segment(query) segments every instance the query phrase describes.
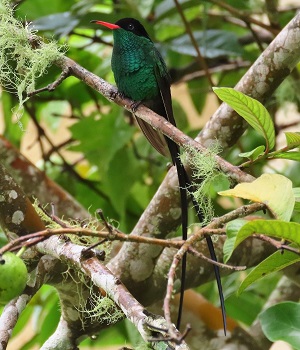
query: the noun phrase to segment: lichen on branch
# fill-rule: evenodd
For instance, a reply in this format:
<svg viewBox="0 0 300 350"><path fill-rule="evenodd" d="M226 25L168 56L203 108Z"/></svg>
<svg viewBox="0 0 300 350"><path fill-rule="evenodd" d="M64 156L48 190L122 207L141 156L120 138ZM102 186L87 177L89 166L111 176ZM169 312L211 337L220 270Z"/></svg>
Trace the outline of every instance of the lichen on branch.
<svg viewBox="0 0 300 350"><path fill-rule="evenodd" d="M185 153L184 151L183 157L188 159L188 162L192 169L192 176L193 180L192 184L192 188L187 188L191 193L197 202L203 213L203 220L202 224L204 225L208 224L212 220L214 216L214 212L212 198L210 195L210 188L213 184L214 180L220 175L220 171L218 169L218 165L216 159L216 155L221 152L221 148L217 142L211 144L209 148L202 152L198 152L192 147L188 146L184 147ZM223 175L225 178L226 176L224 173Z"/></svg>
<svg viewBox="0 0 300 350"><path fill-rule="evenodd" d="M27 94L35 90L36 83L37 79L46 73L48 67L61 58L66 50L65 46L59 46L56 42L52 41L45 43L41 41L32 27L28 24L23 25L23 23L14 17L14 12L8 0L0 0L0 83L4 89L8 90L16 94L19 100L19 106L17 112L20 117L22 106L28 98Z"/></svg>

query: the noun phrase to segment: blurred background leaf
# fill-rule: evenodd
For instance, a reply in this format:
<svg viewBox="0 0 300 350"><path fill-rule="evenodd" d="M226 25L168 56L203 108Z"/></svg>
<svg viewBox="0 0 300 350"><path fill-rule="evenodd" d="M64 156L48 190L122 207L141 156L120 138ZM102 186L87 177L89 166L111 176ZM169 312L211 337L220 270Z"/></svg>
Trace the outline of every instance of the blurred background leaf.
<svg viewBox="0 0 300 350"><path fill-rule="evenodd" d="M12 91L1 91L0 104L0 125L1 133L49 176L62 186L93 214L100 207L107 218L118 222L121 230L130 233L166 174L168 161L162 157L152 148L134 125L131 116L73 77L66 79L53 93L42 92L28 101L21 120L24 130L20 129L12 112L18 101ZM17 3L16 16L29 23L47 41L54 38L68 47L67 55L86 68L109 82L114 83L110 65L112 45L112 33L89 22L95 19L112 22L124 17L135 17L143 23L167 62L173 82L172 90L176 120L180 129L195 137L219 105L219 101L213 96L206 74L195 57L195 52L179 14L172 0L130 0L122 1L74 0L62 1L24 0ZM240 18L209 1L187 0L179 2L201 50L215 86L234 87L247 69L274 37L260 28L251 31ZM228 315L248 326L258 315L279 278L278 273L258 281L238 298L235 293L244 275L240 273L225 278L223 282ZM39 347L54 329L59 319L59 306L55 291L45 286L34 298L23 313L13 334L18 335L33 319L35 332L22 349L31 349L35 346ZM299 66L288 79L283 82L267 106L275 125L277 136L276 142L280 142L280 133L288 126L297 126L300 118L292 119L291 109L297 115L300 105ZM104 349L106 345L123 345L135 336L124 321L106 330L96 339L86 339L79 347L100 347ZM252 130L248 130L235 146L223 153L227 160L237 165L243 161L237 154L250 151L264 143L263 138ZM227 0L226 4L247 16L266 16L265 1L245 1ZM222 202L216 192L229 186L228 179L219 177L211 189L216 217L235 207L232 203ZM269 166L283 172L299 187L299 163L282 163ZM286 1L279 1L281 10L277 12L279 29L285 26L295 13L295 8L286 6ZM60 74L58 67L50 67L47 74L38 80L37 87L42 87L54 81ZM215 284L211 283L196 289L217 305L218 299ZM250 172L258 177L267 165L263 162L250 167ZM293 219L299 221L300 213L293 213ZM0 234L0 245L5 243Z"/></svg>

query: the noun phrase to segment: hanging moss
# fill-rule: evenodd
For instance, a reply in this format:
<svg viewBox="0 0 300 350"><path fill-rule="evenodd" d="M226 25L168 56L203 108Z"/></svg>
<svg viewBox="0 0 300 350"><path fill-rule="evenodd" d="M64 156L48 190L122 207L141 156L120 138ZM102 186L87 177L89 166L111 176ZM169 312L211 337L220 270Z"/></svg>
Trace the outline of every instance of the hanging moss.
<svg viewBox="0 0 300 350"><path fill-rule="evenodd" d="M201 210L204 216L203 225L207 224L214 218L214 213L212 199L210 196L210 187L215 179L219 174L217 163L215 157L221 150L217 142L210 146L206 151L201 153L190 147L185 147L184 158L188 158L188 162L193 170L193 188L195 189L192 194L198 203Z"/></svg>
<svg viewBox="0 0 300 350"><path fill-rule="evenodd" d="M48 67L61 58L65 50L65 46L60 46L54 41L46 43L42 42L33 29L27 24L24 26L22 22L14 18L14 12L8 0L0 0L0 83L3 88L16 94L19 100L19 106L17 113L21 116L22 106L28 98L27 94L35 90L35 86L37 79L46 73Z"/></svg>
<svg viewBox="0 0 300 350"><path fill-rule="evenodd" d="M124 318L124 314L121 310L116 307L116 305L109 297L98 294L91 293L89 301L91 304L92 309L84 309L80 311L83 312L85 318L90 318L93 323L104 323L108 325L116 323Z"/></svg>

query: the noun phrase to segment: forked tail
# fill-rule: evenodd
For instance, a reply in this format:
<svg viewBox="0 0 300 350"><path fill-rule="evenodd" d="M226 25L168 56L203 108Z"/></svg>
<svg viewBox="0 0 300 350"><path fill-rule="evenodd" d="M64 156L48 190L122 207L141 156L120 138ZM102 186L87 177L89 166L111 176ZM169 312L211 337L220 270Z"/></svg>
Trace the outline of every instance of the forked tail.
<svg viewBox="0 0 300 350"><path fill-rule="evenodd" d="M180 192L182 216L182 236L183 240L187 240L188 212L188 201L187 188L189 188L190 196L198 218L199 222L203 222L204 218L203 212L192 193L193 191L193 186L179 156L179 146L171 140L166 138L167 143L171 154L173 163L176 167L178 176L179 188ZM186 272L186 254L183 255L182 262L181 283L179 305L177 321L177 329L179 330L181 322L185 286ZM219 267L215 263L213 266L218 289L223 321L224 333L226 336L226 312ZM215 252L211 236L207 235L205 237L210 254L212 260L217 262L217 258Z"/></svg>

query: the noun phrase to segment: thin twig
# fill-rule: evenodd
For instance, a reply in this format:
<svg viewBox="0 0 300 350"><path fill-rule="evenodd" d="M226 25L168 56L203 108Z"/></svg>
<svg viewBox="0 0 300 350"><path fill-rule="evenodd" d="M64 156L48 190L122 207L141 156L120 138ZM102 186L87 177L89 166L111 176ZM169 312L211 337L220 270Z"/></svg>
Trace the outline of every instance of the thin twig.
<svg viewBox="0 0 300 350"><path fill-rule="evenodd" d="M54 229L48 229L25 235L17 238L11 241L4 246L0 250L0 254L3 254L4 252L12 250L16 246L26 241L30 241L36 238L45 239L51 236L57 235L70 234L75 234L78 236L88 236L93 237L104 238L107 240L116 240L130 242L136 242L141 243L154 244L159 245L163 247L174 248L180 248L185 241L177 239L160 239L137 235L130 235L123 233L118 229L108 224L110 228L109 231L97 230L93 230L88 228L80 227L65 227ZM210 234L214 234L217 232L213 229ZM206 230L205 232L207 235L209 231Z"/></svg>
<svg viewBox="0 0 300 350"><path fill-rule="evenodd" d="M78 227L70 227L66 228L48 229L45 230L18 237L8 243L0 249L0 255L7 251L13 250L12 249L23 242L28 241L39 238L43 240L51 236L67 234L74 234L78 236L86 236L102 238L111 239L111 234L110 232L94 230L86 228ZM153 238L135 235L128 235L120 232L118 229L114 228L114 239L116 240L130 242L135 242L151 244L155 244L159 245L163 247L176 248L180 248L184 241L180 240L162 239Z"/></svg>
<svg viewBox="0 0 300 350"><path fill-rule="evenodd" d="M188 252L191 252L193 255L198 257L214 265L224 268L236 271L242 271L246 269L248 267L244 266L234 266L226 264L213 260L212 259L207 257L202 253L191 247L189 247Z"/></svg>
<svg viewBox="0 0 300 350"><path fill-rule="evenodd" d="M185 16L181 6L178 1L179 0L174 0L176 6L179 14L184 24L186 31L190 38L191 42L195 49L197 54L196 58L199 64L200 68L204 70L206 76L211 87L211 88L215 86L214 84L207 65L206 61L202 55L198 46L198 44L196 40L190 27L190 25Z"/></svg>
<svg viewBox="0 0 300 350"><path fill-rule="evenodd" d="M253 29L251 23L248 23L247 21L246 25L247 27L251 32L255 41L257 44L261 52L265 51L264 50L264 47L263 47L261 42L258 36L254 30Z"/></svg>
<svg viewBox="0 0 300 350"><path fill-rule="evenodd" d="M105 217L103 212L102 209L98 209L96 212L97 214L100 218L102 222L106 228L108 232L111 237L109 239L113 240L115 236L114 231L114 227L110 224L108 222Z"/></svg>
<svg viewBox="0 0 300 350"><path fill-rule="evenodd" d="M43 155L43 157L45 161L49 160L51 156L53 153L57 153L61 148L68 146L76 141L72 138L70 138L68 139L63 141L58 144L54 145L53 146L53 147Z"/></svg>
<svg viewBox="0 0 300 350"><path fill-rule="evenodd" d="M69 164L58 148L56 152L61 159L66 170L78 180L84 184L97 194L106 200L109 201L109 197L102 191L90 181L84 178L74 169L72 165ZM32 109L34 108L29 107L28 103L24 103L24 107L30 116L32 120L38 131L39 137L39 141L42 136L43 136L54 150L55 146L50 138L45 131L40 125L40 124L37 119L35 114L35 110ZM43 157L45 157L44 150L43 152ZM42 143L40 140L40 142L42 148Z"/></svg>
<svg viewBox="0 0 300 350"><path fill-rule="evenodd" d="M27 97L31 97L42 92L47 91L51 92L55 90L66 78L70 76L70 71L68 67L64 67L58 79L51 83L46 86L31 92L27 93Z"/></svg>
<svg viewBox="0 0 300 350"><path fill-rule="evenodd" d="M249 68L252 62L248 61L237 61L235 62L231 62L219 65L218 66L209 68L209 70L210 74L222 72L222 73L227 72L235 71L242 68ZM204 70L199 70L201 71L196 71L185 75L174 83L174 85L184 82L186 82L199 78L204 77L206 74Z"/></svg>
<svg viewBox="0 0 300 350"><path fill-rule="evenodd" d="M113 44L110 42L108 42L102 39L101 36L97 35L90 36L86 34L82 33L79 33L74 30L72 30L69 35L73 35L81 37L88 39L89 39L93 42L90 44L98 43L103 44L107 46L111 46L112 48Z"/></svg>
<svg viewBox="0 0 300 350"><path fill-rule="evenodd" d="M171 318L170 305L172 298L173 293L176 270L185 253L186 253L195 242L203 238L203 236L209 232L209 229L213 229L221 227L228 222L238 218L243 217L265 208L265 205L260 203L256 203L241 207L219 218L214 219L204 230L203 228L199 230L185 241L184 243L174 256L173 260L168 273L168 278L166 291L166 295L164 301L163 307L165 318L170 325L172 324Z"/></svg>
<svg viewBox="0 0 300 350"><path fill-rule="evenodd" d="M154 338L148 339L149 343L154 342L167 341L171 341L179 345L182 343L182 342L187 336L192 329L191 325L189 324L187 324L185 329L183 333L181 334L176 334L175 332L172 334L170 334L170 329L169 330L161 329L157 328L159 327L155 327L156 330L159 330L160 332L164 332L168 333L172 336L166 337L162 336ZM154 329L154 327L151 325L150 324L151 329Z"/></svg>
<svg viewBox="0 0 300 350"><path fill-rule="evenodd" d="M233 7L222 1L218 0L208 0L212 3L226 10L235 16L243 20L245 23L254 24L269 31L275 35L276 35L280 32L277 28L273 28L270 26L256 19Z"/></svg>
<svg viewBox="0 0 300 350"><path fill-rule="evenodd" d="M278 250L282 250L282 251L286 250L294 253L298 255L300 255L300 251L299 249L286 244L283 244L282 241L279 241L268 236L261 234L254 234L253 237L255 237L272 245Z"/></svg>

